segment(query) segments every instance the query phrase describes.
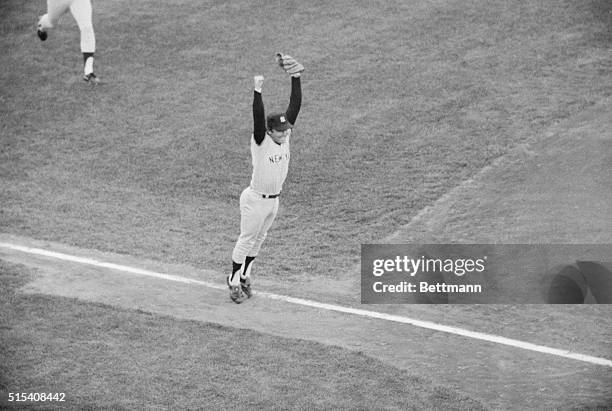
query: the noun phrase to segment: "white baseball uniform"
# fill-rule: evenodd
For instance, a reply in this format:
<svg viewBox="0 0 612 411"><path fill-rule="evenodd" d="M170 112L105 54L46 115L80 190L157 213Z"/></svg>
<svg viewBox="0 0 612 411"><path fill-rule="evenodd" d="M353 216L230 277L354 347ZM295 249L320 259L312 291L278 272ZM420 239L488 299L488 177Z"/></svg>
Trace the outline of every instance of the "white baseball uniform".
<svg viewBox="0 0 612 411"><path fill-rule="evenodd" d="M277 215L279 204L279 195L288 172L289 161L290 157L289 140L283 144L277 144L266 134L261 145L257 145L253 137L251 139L251 150L253 169L251 184L242 193L240 199L241 225L241 234L232 254L233 261L240 263L244 261L247 256L257 256L268 231ZM264 195L277 196L273 198L264 198Z"/></svg>
<svg viewBox="0 0 612 411"><path fill-rule="evenodd" d="M95 37L92 20L92 6L90 0L47 0L47 13L41 17L39 24L41 29L46 30L54 28L63 14L70 11L78 26L81 34L80 45L82 53L95 53Z"/></svg>
<svg viewBox="0 0 612 411"><path fill-rule="evenodd" d="M250 187L261 194L276 194L281 192L283 184L288 173L288 168L290 156L289 144L291 129L285 143L281 144L277 144L266 134L262 143L258 145L253 136L251 139L251 151L253 171Z"/></svg>

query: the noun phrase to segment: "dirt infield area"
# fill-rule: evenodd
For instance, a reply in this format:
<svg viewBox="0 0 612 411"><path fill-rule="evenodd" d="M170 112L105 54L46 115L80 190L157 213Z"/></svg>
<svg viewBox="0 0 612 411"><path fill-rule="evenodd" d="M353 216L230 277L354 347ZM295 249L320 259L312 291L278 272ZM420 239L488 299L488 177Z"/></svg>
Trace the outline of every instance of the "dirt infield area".
<svg viewBox="0 0 612 411"><path fill-rule="evenodd" d="M187 319L255 330L262 333L313 341L361 352L412 374L424 376L479 400L488 407L506 409L554 409L610 406L612 402L612 367L580 361L397 323L306 306L274 295L294 296L341 306L364 308L501 336L608 359L612 358L611 348L612 310L609 305L565 306L534 305L518 306L361 306L358 302L358 275L342 271L337 280L327 280L324 284L305 281L281 284L262 280L255 284L259 295L241 305L230 303L220 270L166 264L5 234L0 236L0 242L20 245L199 281L192 284L126 272L109 266L85 264L0 247L0 259L34 268L37 277L24 288L25 292L57 295ZM611 105L609 99L573 119L551 128L546 138L536 146L523 147L498 161L421 213L409 225L388 239L395 242L409 241L415 238L439 241L612 243L611 211L612 197L612 133Z"/></svg>

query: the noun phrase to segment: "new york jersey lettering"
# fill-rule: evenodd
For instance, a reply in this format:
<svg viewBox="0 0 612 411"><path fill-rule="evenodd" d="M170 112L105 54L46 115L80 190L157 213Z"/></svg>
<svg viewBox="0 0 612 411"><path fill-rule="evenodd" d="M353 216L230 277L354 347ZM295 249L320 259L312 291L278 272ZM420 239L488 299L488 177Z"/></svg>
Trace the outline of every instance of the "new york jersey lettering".
<svg viewBox="0 0 612 411"><path fill-rule="evenodd" d="M290 130L286 143L280 145L276 143L266 134L261 144L257 145L253 137L251 140L251 148L253 171L251 182L251 187L256 191L263 194L276 194L281 192L283 184L287 176L290 157L290 142L291 132Z"/></svg>

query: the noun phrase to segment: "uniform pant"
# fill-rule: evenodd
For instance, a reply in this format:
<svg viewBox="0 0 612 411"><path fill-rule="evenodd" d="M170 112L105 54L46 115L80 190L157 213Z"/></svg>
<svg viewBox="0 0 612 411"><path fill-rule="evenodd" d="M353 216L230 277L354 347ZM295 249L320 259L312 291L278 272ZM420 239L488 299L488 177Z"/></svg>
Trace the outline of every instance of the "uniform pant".
<svg viewBox="0 0 612 411"><path fill-rule="evenodd" d="M45 30L53 28L58 22L61 16L69 10L77 23L81 34L80 43L82 53L95 53L95 36L92 21L92 6L90 0L47 0L47 13L40 19L41 28Z"/></svg>
<svg viewBox="0 0 612 411"><path fill-rule="evenodd" d="M249 187L242 192L240 199L240 212L241 216L240 227L240 234L232 254L232 260L237 263L243 264L247 256L256 257L278 212L279 202L279 198L270 199L264 198Z"/></svg>

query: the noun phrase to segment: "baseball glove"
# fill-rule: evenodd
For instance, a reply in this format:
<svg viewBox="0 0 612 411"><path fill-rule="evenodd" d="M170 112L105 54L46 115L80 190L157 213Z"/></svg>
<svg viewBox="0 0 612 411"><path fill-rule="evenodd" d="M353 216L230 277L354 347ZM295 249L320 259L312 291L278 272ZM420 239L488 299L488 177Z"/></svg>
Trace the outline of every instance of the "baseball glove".
<svg viewBox="0 0 612 411"><path fill-rule="evenodd" d="M304 66L292 57L288 55L284 55L281 53L276 53L276 60L279 66L287 73L291 75L300 74L305 70Z"/></svg>

